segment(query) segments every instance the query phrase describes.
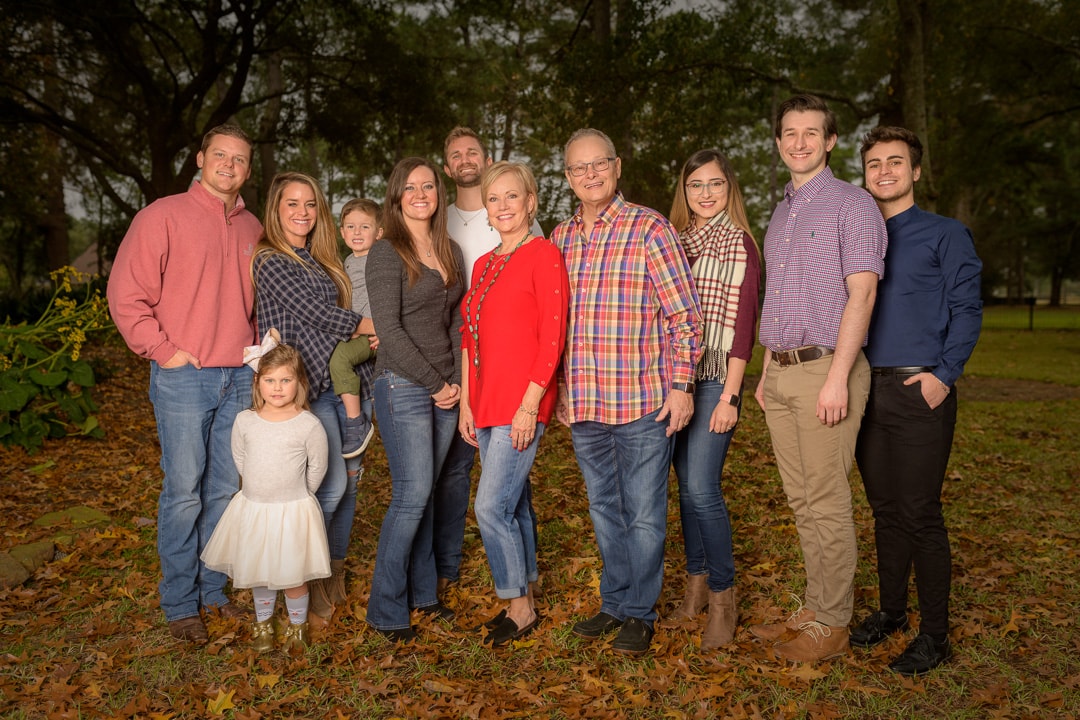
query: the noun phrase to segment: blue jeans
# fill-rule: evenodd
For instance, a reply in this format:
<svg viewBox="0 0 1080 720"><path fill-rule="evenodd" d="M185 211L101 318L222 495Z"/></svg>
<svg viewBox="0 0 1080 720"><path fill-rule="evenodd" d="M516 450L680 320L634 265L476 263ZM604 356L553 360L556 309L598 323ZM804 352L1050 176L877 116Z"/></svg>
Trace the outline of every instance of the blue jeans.
<svg viewBox="0 0 1080 720"><path fill-rule="evenodd" d="M531 509L528 479L544 428L544 423L538 423L535 438L524 451L516 450L510 437L511 425L476 428L482 466L474 507L498 598L513 599L527 594L529 583L538 580L536 537L534 519Z"/></svg>
<svg viewBox="0 0 1080 720"><path fill-rule="evenodd" d="M152 361L149 394L154 410L162 453L161 466L164 474L158 512L158 550L162 571L159 587L161 606L169 622L199 615L200 607L221 606L229 602L224 592L227 576L204 567L199 557L233 494L239 490L239 476L231 452L232 423L239 412L250 407L252 372L249 367L196 369L192 364L166 370Z"/></svg>
<svg viewBox="0 0 1080 720"><path fill-rule="evenodd" d="M661 592L667 506L667 483L674 439L666 436L667 423L656 423L658 410L630 423L614 425L590 421L573 423L571 429L575 453L586 484L592 520L603 565L600 587L602 602L601 611L620 619L638 618L651 625L656 617L654 607Z"/></svg>
<svg viewBox="0 0 1080 720"><path fill-rule="evenodd" d="M676 434L673 464L678 481L681 522L683 529L687 573L691 575L708 574L708 588L715 592L726 590L734 585L734 564L731 528L722 489L721 475L734 430L721 434L708 431L711 415L723 391L723 383L713 380L698 382L694 398L694 413L688 425Z"/></svg>
<svg viewBox="0 0 1080 720"><path fill-rule="evenodd" d="M341 456L341 441L345 415L344 407L339 396L326 391L310 403L311 409L322 424L327 434L329 452L327 474L315 495L323 512L328 541L330 558L337 560L345 559L350 541L355 512L357 493L357 472L362 465L363 455L345 461ZM367 397L362 400L362 409L366 416L371 417L371 399Z"/></svg>
<svg viewBox="0 0 1080 720"><path fill-rule="evenodd" d="M375 407L392 482L392 497L381 527L367 615L367 622L378 630L404 629L410 627L410 608L422 608L437 604L436 586L437 582L433 548L433 489L457 426L457 411L436 408L428 390L389 371L385 371L375 380Z"/></svg>
<svg viewBox="0 0 1080 720"><path fill-rule="evenodd" d="M435 487L434 546L437 576L452 581L458 581L471 483L470 475L475 462L476 450L455 433Z"/></svg>

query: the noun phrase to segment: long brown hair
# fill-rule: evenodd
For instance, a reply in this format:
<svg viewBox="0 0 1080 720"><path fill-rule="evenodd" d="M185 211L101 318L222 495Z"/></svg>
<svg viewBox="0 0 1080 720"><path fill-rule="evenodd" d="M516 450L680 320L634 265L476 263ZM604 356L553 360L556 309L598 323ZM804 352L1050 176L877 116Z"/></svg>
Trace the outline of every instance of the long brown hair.
<svg viewBox="0 0 1080 720"><path fill-rule="evenodd" d="M259 389L259 384L261 376L280 367L287 367L294 373L297 384L297 392L294 403L298 409L310 410L308 399L310 388L306 371L299 351L291 345L279 344L260 358L258 369L252 379L252 405L257 412L264 407L265 401Z"/></svg>
<svg viewBox="0 0 1080 720"><path fill-rule="evenodd" d="M280 219L279 206L286 187L293 183L305 184L312 190L316 200L316 221L307 238L308 250L314 259L330 277L337 288L337 306L346 309L351 308L351 282L344 271L338 251L338 241L334 219L328 204L317 182L310 176L296 172L284 172L276 175L272 180L264 212L263 231L252 260L251 275L254 283L257 266L273 254L279 253L298 263L304 264L288 241Z"/></svg>
<svg viewBox="0 0 1080 720"><path fill-rule="evenodd" d="M402 200L409 175L419 167L425 167L432 171L437 190L438 203L435 212L429 221L432 236L433 250L446 273L445 285L448 287L460 281L460 271L452 247L447 225L447 210L445 186L439 171L430 161L420 157L410 157L397 162L389 177L383 211L384 240L389 241L405 263L409 285L414 285L421 275L423 266L412 242L412 235L405 221L402 209Z"/></svg>
<svg viewBox="0 0 1080 720"><path fill-rule="evenodd" d="M720 166L721 172L728 185L728 201L726 211L733 224L754 238L750 227L740 186L731 164L725 155L718 150L709 148L697 151L684 163L675 190L675 195L669 218L672 224L679 233L684 232L691 224L692 216L685 189L686 181L690 174L711 162L715 162Z"/></svg>

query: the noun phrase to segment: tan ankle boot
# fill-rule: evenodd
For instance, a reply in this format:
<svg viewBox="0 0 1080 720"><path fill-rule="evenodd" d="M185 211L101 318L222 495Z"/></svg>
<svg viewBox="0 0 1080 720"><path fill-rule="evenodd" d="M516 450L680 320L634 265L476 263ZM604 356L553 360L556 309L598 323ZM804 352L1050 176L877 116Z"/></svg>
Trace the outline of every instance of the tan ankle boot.
<svg viewBox="0 0 1080 720"><path fill-rule="evenodd" d="M666 618L674 621L692 620L702 613L709 599L709 593L707 583L707 574L688 575L685 594L680 606Z"/></svg>
<svg viewBox="0 0 1080 720"><path fill-rule="evenodd" d="M330 564L332 575L326 582L328 583L327 591L328 599L335 606L343 605L347 599L347 594L345 582L345 563L344 559L331 559Z"/></svg>
<svg viewBox="0 0 1080 720"><path fill-rule="evenodd" d="M734 587L719 592L709 591L709 608L707 624L702 635L701 646L702 651L712 650L730 644L734 638L737 621L737 611Z"/></svg>
<svg viewBox="0 0 1080 720"><path fill-rule="evenodd" d="M334 610L334 605L330 598L328 589L329 585L329 578L322 578L313 580L308 583L309 596L309 612L316 615L325 620L329 621L333 614Z"/></svg>

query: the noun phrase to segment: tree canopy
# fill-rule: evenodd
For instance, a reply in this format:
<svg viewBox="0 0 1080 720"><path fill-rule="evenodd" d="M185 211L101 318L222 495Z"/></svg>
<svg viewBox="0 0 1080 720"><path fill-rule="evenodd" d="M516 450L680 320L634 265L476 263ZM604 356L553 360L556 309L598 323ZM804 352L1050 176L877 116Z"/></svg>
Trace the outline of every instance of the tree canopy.
<svg viewBox="0 0 1080 720"><path fill-rule="evenodd" d="M397 3L381 0L36 0L6 6L0 22L6 42L0 51L0 157L8 170L0 181L0 255L9 291L68 261L75 221L89 221L106 256L113 252L131 216L148 201L183 190L195 176L195 152L205 130L231 119L256 137L256 170L244 196L258 212L269 179L279 168L301 169L319 176L336 206L353 196L381 196L383 179L396 160L416 153L441 161L442 140L453 125L468 124L485 136L496 157L529 161L541 182L541 221L546 229L569 214L572 200L561 173L561 146L575 128L594 125L611 135L624 162L623 188L629 198L667 213L681 161L698 148L715 145L732 157L759 235L787 177L773 145L770 117L777 104L793 92L814 92L827 99L840 117L842 138L831 163L839 176L859 181L858 136L876 123L902 124L918 132L927 147L918 199L926 207L962 220L973 229L989 282L1021 296L1030 273L1050 277L1055 288L1080 274L1080 212L1070 195L1078 180L1077 149L1080 127L1080 16L1061 0L972 0L968 2L844 0L707 2L664 0L443 0Z"/></svg>

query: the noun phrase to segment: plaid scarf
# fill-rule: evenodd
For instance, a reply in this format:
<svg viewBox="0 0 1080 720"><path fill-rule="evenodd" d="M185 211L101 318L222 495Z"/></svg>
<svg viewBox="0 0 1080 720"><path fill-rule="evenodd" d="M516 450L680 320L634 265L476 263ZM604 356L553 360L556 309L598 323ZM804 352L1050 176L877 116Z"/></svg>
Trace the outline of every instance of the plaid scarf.
<svg viewBox="0 0 1080 720"><path fill-rule="evenodd" d="M698 258L691 269L700 301L704 330L702 342L703 350L696 369L696 379L701 380L715 379L725 381L727 361L735 336L735 325L739 307L741 286L745 277L747 265L747 254L744 242L744 231L735 226L723 210L702 227L690 227L679 236L687 255Z"/></svg>

